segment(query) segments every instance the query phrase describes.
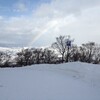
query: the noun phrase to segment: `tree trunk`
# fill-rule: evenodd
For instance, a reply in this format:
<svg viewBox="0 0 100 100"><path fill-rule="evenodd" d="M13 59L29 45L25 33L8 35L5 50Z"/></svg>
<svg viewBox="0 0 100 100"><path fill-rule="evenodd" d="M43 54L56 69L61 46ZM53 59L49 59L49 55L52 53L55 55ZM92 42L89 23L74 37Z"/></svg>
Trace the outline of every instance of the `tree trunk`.
<svg viewBox="0 0 100 100"><path fill-rule="evenodd" d="M69 56L69 45L68 48L66 59L66 62L68 62Z"/></svg>
<svg viewBox="0 0 100 100"><path fill-rule="evenodd" d="M62 64L64 61L64 54L62 54Z"/></svg>

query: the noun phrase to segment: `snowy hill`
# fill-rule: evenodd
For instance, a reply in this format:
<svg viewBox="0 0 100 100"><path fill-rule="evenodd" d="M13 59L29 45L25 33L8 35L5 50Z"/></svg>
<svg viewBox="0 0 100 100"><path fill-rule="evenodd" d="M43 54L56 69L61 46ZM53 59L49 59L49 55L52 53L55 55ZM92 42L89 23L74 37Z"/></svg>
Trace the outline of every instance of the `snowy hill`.
<svg viewBox="0 0 100 100"><path fill-rule="evenodd" d="M21 50L21 48L12 48L0 47L0 51L5 51L3 52L10 51L17 52Z"/></svg>
<svg viewBox="0 0 100 100"><path fill-rule="evenodd" d="M8 68L0 69L0 100L100 100L100 65L95 65L77 62L76 63L72 63L53 65L44 64L40 65L34 65L26 67L16 68Z"/></svg>

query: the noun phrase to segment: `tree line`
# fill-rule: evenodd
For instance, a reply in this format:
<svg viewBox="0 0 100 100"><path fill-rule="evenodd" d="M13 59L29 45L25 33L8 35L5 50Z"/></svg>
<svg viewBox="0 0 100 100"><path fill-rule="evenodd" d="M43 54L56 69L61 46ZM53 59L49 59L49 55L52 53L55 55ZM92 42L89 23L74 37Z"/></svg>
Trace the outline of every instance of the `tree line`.
<svg viewBox="0 0 100 100"><path fill-rule="evenodd" d="M13 53L14 52L0 52L0 67L19 67L35 64L56 64L69 62L73 62L77 61L91 63L96 64L100 64L100 45L95 43L96 42L91 42L85 43L80 46L78 46L72 43L69 46L67 42L71 40L69 36L60 36L56 38L56 42L55 42L50 46L52 47L44 48L31 48L23 49L15 54L14 56Z"/></svg>

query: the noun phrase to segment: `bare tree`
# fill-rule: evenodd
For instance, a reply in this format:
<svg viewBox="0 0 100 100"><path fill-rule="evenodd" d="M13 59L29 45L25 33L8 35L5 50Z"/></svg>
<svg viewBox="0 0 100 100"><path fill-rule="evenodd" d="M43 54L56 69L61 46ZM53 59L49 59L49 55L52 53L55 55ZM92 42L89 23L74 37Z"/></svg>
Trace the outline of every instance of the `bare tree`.
<svg viewBox="0 0 100 100"><path fill-rule="evenodd" d="M7 52L5 52L4 54L3 52L2 59L2 63L3 61L2 66L3 67L12 67L11 60L11 54Z"/></svg>
<svg viewBox="0 0 100 100"><path fill-rule="evenodd" d="M80 57L79 48L78 49L77 45L73 46L72 45L70 52L70 59L69 57L70 61L79 61Z"/></svg>
<svg viewBox="0 0 100 100"><path fill-rule="evenodd" d="M32 52L35 54L34 62L37 64L38 64L42 63L43 57L43 52L42 48L38 49L40 48L36 49Z"/></svg>
<svg viewBox="0 0 100 100"><path fill-rule="evenodd" d="M90 63L91 62L92 62L93 57L95 53L95 43L93 42L89 42L85 44L82 44L83 48L87 51L85 51L86 55L86 62Z"/></svg>
<svg viewBox="0 0 100 100"><path fill-rule="evenodd" d="M4 52L0 52L0 67L4 66L3 65L3 60Z"/></svg>
<svg viewBox="0 0 100 100"><path fill-rule="evenodd" d="M32 53L30 49L22 49L22 51L17 53L16 61L19 66L24 66L22 65L26 66L24 65L30 65L31 63L31 59Z"/></svg>
<svg viewBox="0 0 100 100"><path fill-rule="evenodd" d="M66 62L68 62L69 55L69 51L71 44L72 41L70 40L70 36L60 36L56 38L56 42L52 44L52 47L60 53L62 57L62 61L63 63L66 59Z"/></svg>
<svg viewBox="0 0 100 100"><path fill-rule="evenodd" d="M96 44L95 47L95 52L94 50L95 53L93 57L93 63L96 64L100 64L100 45Z"/></svg>
<svg viewBox="0 0 100 100"><path fill-rule="evenodd" d="M55 50L49 50L51 49L47 48L45 49L44 50L44 63L50 63L48 64L52 63L56 63L57 57L57 56L54 51Z"/></svg>
<svg viewBox="0 0 100 100"><path fill-rule="evenodd" d="M15 58L17 66L23 66L24 64L24 48L23 50L17 53L17 57Z"/></svg>

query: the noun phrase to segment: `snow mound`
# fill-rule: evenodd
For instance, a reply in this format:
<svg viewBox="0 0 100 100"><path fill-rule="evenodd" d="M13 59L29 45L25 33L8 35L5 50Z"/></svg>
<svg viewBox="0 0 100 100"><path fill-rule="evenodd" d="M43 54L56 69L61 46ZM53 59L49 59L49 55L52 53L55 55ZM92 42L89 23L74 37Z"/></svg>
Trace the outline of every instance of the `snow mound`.
<svg viewBox="0 0 100 100"><path fill-rule="evenodd" d="M72 63L53 65L44 64L40 65L34 65L25 67L17 68L8 68L0 69L0 100L100 100L100 65L87 64L85 63L75 62L77 63Z"/></svg>

